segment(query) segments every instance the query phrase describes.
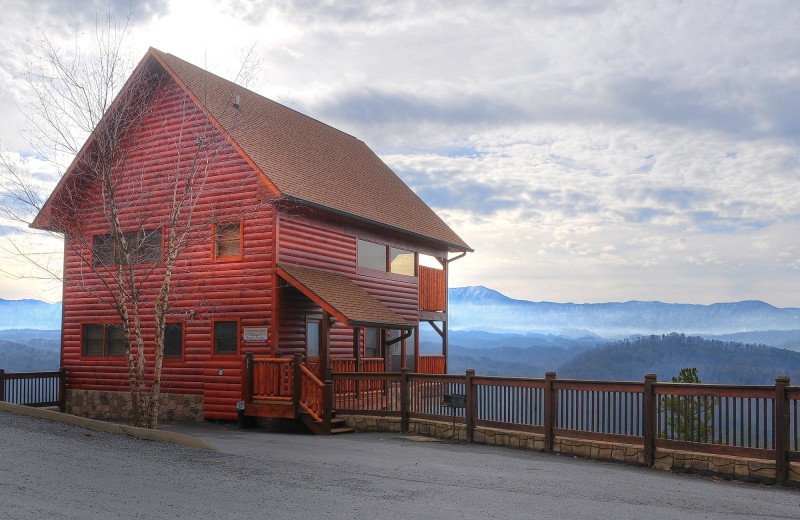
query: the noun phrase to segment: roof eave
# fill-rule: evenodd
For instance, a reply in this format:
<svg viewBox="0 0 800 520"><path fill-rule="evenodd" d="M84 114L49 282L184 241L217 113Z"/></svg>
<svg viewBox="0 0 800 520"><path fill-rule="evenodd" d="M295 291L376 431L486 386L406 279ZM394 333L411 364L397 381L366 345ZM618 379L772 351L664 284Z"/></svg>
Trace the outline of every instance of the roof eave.
<svg viewBox="0 0 800 520"><path fill-rule="evenodd" d="M285 194L281 197L293 202L317 209L333 213L337 215L344 216L362 222L381 227L387 229L438 243L447 247L449 252L465 252L463 253L475 252L470 246L456 244L398 227L341 210L293 196Z"/></svg>

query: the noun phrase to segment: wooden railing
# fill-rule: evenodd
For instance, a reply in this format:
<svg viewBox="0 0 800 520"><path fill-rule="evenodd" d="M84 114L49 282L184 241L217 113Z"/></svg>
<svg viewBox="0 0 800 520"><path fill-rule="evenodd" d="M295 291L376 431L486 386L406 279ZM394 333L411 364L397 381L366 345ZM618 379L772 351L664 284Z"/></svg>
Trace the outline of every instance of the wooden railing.
<svg viewBox="0 0 800 520"><path fill-rule="evenodd" d="M49 372L8 373L0 368L0 401L36 407L53 406L58 406L61 411L65 410L66 388L66 370L62 367L59 371Z"/></svg>
<svg viewBox="0 0 800 520"><path fill-rule="evenodd" d="M357 371L356 358L333 358L331 361L331 367L333 372L350 372L373 373L383 373L385 363L383 358L361 358L361 369ZM382 388L381 382L373 381L358 381L354 380L347 384L342 384L337 388L334 389L334 393L347 393L367 391L373 391Z"/></svg>
<svg viewBox="0 0 800 520"><path fill-rule="evenodd" d="M252 397L255 399L267 399L288 400L292 400L293 384L292 358L282 358L252 357Z"/></svg>
<svg viewBox="0 0 800 520"><path fill-rule="evenodd" d="M656 375L648 374L643 382L622 382L559 380L549 371L544 379L532 379L476 376L471 369L464 376L412 374L405 368L399 374L333 373L334 390L346 388L356 383L380 385L383 390L375 395L356 397L351 394L335 392L334 405L339 413L350 414L400 416L402 429L407 432L410 417L455 422L465 425L467 439L472 441L476 426L543 433L545 450L552 451L554 436L624 443L643 446L645 464L653 466L656 448L661 448L771 460L776 461L776 481L786 480L789 462L800 462L800 387L789 387L789 378L777 377L775 386L746 386L668 383L656 382ZM446 394L464 394L467 407L454 410L443 406L442 396Z"/></svg>
<svg viewBox="0 0 800 520"><path fill-rule="evenodd" d="M444 270L427 267L423 266L419 266L419 305L421 310L428 311L435 311L446 312L447 297L446 275Z"/></svg>
<svg viewBox="0 0 800 520"><path fill-rule="evenodd" d="M305 365L299 365L299 370L301 377L301 393L298 405L312 417L316 422L323 422L325 413L324 398L324 383L317 378Z"/></svg>
<svg viewBox="0 0 800 520"><path fill-rule="evenodd" d="M421 355L419 358L418 373L425 374L430 374L441 375L446 373L445 369L446 365L446 357L443 355Z"/></svg>

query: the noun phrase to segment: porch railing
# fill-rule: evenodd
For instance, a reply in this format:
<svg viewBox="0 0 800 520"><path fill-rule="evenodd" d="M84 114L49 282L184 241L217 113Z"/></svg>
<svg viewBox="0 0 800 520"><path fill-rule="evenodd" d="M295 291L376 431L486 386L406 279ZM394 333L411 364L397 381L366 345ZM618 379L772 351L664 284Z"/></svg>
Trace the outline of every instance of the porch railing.
<svg viewBox="0 0 800 520"><path fill-rule="evenodd" d="M288 400L292 400L293 384L292 358L282 358L252 357L252 397L255 399L267 399Z"/></svg>
<svg viewBox="0 0 800 520"><path fill-rule="evenodd" d="M800 462L800 387L790 387L788 378L778 377L774 386L755 386L688 384L656 382L656 375L648 374L643 382L623 382L560 380L551 371L542 379L476 376L471 370L464 375L435 375L413 374L405 369L399 374L333 373L334 396L333 405L340 414L379 415L401 418L401 427L407 432L410 417L447 421L453 420L453 410L442 406L442 395L457 393L466 395L466 408L456 411L455 421L465 426L467 440L472 441L476 426L525 431L542 434L546 451L552 451L554 436L639 445L643 447L645 465L653 465L657 448L661 448L771 460L776 461L776 481L787 480L788 462ZM357 381L364 385L371 383L380 386L381 390L360 397L341 391Z"/></svg>
<svg viewBox="0 0 800 520"><path fill-rule="evenodd" d="M419 355L418 373L441 375L445 374L446 358L444 355Z"/></svg>
<svg viewBox="0 0 800 520"><path fill-rule="evenodd" d="M59 371L47 372L28 372L10 373L0 368L0 401L36 407L58 406L61 411L65 410L66 388L66 370L62 367Z"/></svg>

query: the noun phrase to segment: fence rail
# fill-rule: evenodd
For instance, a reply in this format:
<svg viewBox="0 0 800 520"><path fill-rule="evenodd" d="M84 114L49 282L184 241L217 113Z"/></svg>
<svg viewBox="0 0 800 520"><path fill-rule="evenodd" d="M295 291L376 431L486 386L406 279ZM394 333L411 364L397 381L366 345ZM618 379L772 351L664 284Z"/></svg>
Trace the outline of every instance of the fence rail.
<svg viewBox="0 0 800 520"><path fill-rule="evenodd" d="M338 413L351 414L400 416L402 430L407 431L409 418L455 421L466 426L467 440L472 441L476 427L488 427L544 434L545 450L552 450L554 435L644 446L645 464L653 465L656 448L678 449L703 453L741 456L776 460L776 479L780 481L787 479L788 461L800 461L800 387L790 387L788 378L778 377L774 386L746 386L668 383L656 382L656 375L648 374L643 382L625 382L558 380L551 371L542 379L476 376L471 369L464 375L436 375L414 374L405 369L399 374L333 373L334 406ZM446 394L463 394L466 398L465 408L448 408L441 397ZM358 396L344 391L357 383L362 386L376 389Z"/></svg>
<svg viewBox="0 0 800 520"><path fill-rule="evenodd" d="M58 371L48 372L7 373L0 368L0 401L36 407L57 406L63 412L65 404L65 393L66 373L63 368Z"/></svg>

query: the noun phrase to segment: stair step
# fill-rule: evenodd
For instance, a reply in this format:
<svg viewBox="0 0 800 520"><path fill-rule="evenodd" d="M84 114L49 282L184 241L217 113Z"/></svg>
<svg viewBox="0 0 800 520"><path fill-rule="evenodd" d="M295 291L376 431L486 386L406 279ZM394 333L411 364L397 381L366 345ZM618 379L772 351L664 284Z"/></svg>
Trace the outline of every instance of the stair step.
<svg viewBox="0 0 800 520"><path fill-rule="evenodd" d="M341 434L346 433L350 433L355 432L355 428L345 427L341 427L339 428L331 428L331 435Z"/></svg>

